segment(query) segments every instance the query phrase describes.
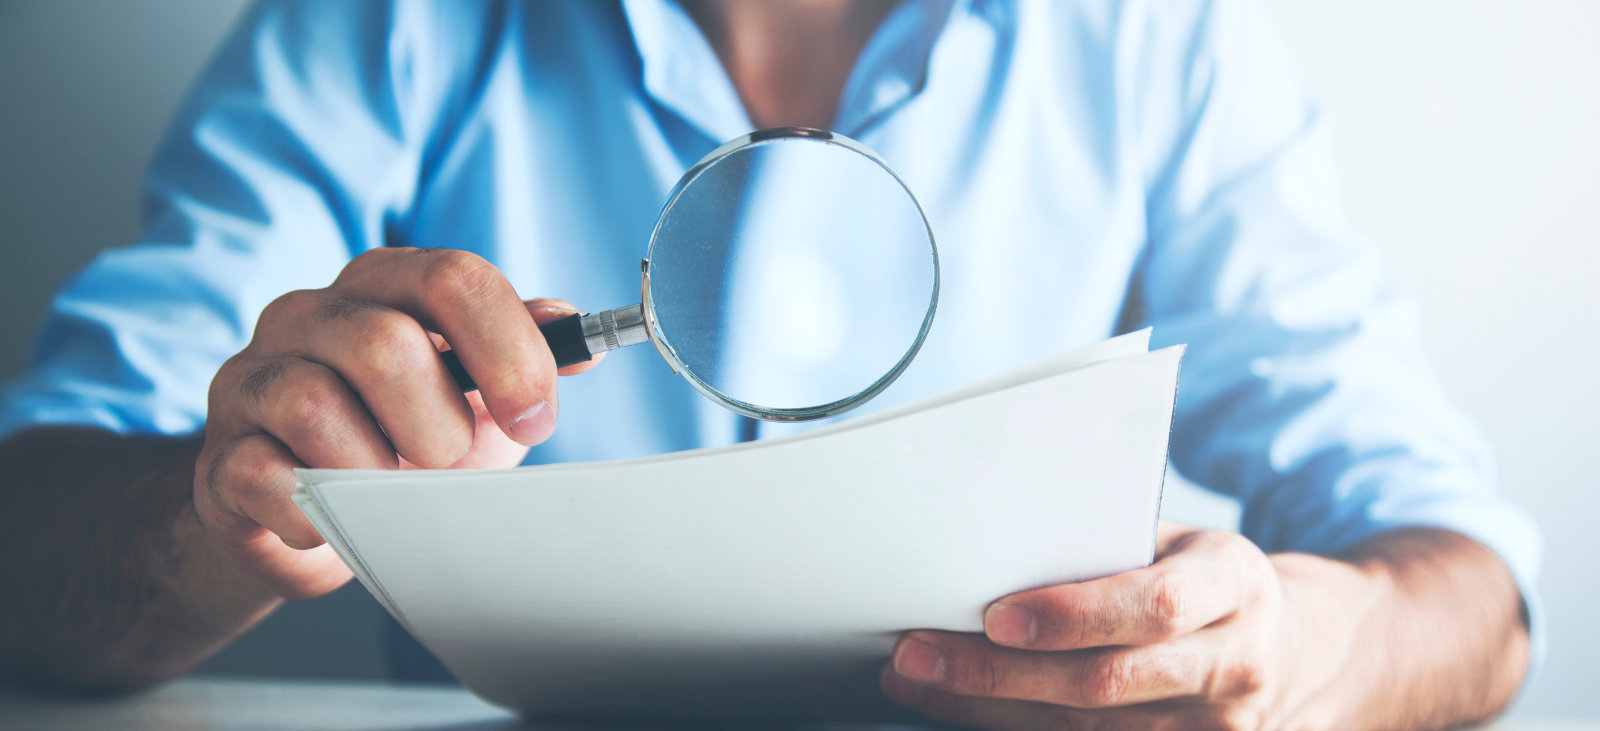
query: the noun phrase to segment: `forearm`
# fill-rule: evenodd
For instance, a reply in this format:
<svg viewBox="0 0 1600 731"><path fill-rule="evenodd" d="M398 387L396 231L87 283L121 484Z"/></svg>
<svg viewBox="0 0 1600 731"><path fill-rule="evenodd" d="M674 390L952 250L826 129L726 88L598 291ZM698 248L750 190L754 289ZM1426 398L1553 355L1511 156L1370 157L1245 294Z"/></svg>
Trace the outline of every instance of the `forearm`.
<svg viewBox="0 0 1600 731"><path fill-rule="evenodd" d="M1525 672L1530 650L1520 593L1505 565L1489 549L1457 533L1434 529L1413 529L1382 535L1359 545L1336 561L1301 555L1273 556L1292 604L1296 604L1309 651L1301 653L1307 674L1316 675L1316 665L1331 666L1320 689L1310 688L1301 702L1313 724L1344 728L1443 728L1492 718L1512 700ZM1331 626L1348 626L1347 633L1326 633Z"/></svg>
<svg viewBox="0 0 1600 731"><path fill-rule="evenodd" d="M0 565L0 674L11 682L68 690L113 690L137 687L181 674L270 611L280 600L221 560L209 547L192 503L194 463L201 444L198 438L126 437L89 429L40 429L15 435L0 446L0 554L10 557Z"/></svg>

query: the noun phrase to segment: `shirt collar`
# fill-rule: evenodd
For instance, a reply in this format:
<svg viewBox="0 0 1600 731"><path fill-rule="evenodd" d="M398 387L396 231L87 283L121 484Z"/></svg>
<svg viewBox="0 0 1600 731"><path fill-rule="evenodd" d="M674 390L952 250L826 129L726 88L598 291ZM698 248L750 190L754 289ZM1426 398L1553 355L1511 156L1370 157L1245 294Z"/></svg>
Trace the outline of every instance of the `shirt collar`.
<svg viewBox="0 0 1600 731"><path fill-rule="evenodd" d="M645 91L654 101L682 118L718 144L752 131L752 124L717 56L691 17L675 2L668 0L623 0L623 8L641 59L642 83Z"/></svg>
<svg viewBox="0 0 1600 731"><path fill-rule="evenodd" d="M956 0L909 0L899 4L883 21L863 49L846 83L834 123L834 129L848 136L859 137L864 130L888 115L921 92L927 84L931 51L950 20Z"/></svg>
<svg viewBox="0 0 1600 731"><path fill-rule="evenodd" d="M640 56L644 91L657 103L686 121L717 144L751 131L753 125L716 54L690 16L673 0L623 0L624 12ZM919 94L927 84L929 61L934 46L955 12L968 12L992 22L1000 16L995 11L1001 0L904 0L888 15L866 44L845 85L832 129L855 137Z"/></svg>

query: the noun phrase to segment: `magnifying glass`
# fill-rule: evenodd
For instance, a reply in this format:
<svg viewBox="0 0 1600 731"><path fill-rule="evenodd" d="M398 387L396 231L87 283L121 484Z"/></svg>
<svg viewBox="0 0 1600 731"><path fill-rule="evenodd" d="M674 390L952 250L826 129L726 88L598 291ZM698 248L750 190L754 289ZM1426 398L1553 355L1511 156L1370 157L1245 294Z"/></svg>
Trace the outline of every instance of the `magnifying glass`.
<svg viewBox="0 0 1600 731"><path fill-rule="evenodd" d="M650 341L669 365L703 394L736 413L777 422L827 418L855 408L884 390L904 371L921 347L934 318L940 288L936 242L922 209L902 180L870 149L842 135L818 129L791 127L756 131L720 146L687 171L670 193L654 229L643 268L640 304L545 322L539 327L559 367L585 361L600 353ZM448 369L466 392L477 388L453 352L442 353Z"/></svg>

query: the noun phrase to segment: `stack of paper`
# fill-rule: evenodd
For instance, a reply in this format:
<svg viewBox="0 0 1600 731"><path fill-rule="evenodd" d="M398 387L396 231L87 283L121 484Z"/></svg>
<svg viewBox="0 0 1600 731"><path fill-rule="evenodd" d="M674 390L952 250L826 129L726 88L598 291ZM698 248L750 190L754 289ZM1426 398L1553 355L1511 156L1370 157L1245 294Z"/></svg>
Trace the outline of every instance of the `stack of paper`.
<svg viewBox="0 0 1600 731"><path fill-rule="evenodd" d="M880 719L889 707L877 690L876 673L899 633L916 627L978 632L988 602L1017 590L1096 577L1149 564L1152 553L1181 348L1149 352L1147 330L1066 352L993 379L892 410L781 439L625 461L553 465L497 471L303 471L296 502L382 604L472 690L494 703L537 714Z"/></svg>

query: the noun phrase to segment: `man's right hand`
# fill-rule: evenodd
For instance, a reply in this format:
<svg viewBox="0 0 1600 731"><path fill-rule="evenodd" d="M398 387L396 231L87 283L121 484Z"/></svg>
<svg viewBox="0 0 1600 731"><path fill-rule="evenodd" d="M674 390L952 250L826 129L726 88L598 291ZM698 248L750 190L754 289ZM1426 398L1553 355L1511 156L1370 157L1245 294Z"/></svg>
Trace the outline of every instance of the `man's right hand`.
<svg viewBox="0 0 1600 731"><path fill-rule="evenodd" d="M221 366L210 387L204 445L195 467L194 506L209 540L220 554L278 596L301 599L326 593L348 581L351 574L292 502L296 467L391 469L409 467L512 467L554 430L557 410L556 365L536 323L571 314L572 306L557 300L522 301L498 269L474 254L444 249L376 249L354 259L329 288L286 293L263 310L250 345ZM480 391L464 396L437 354L444 342L455 350ZM597 360L562 369L562 375L590 369Z"/></svg>

